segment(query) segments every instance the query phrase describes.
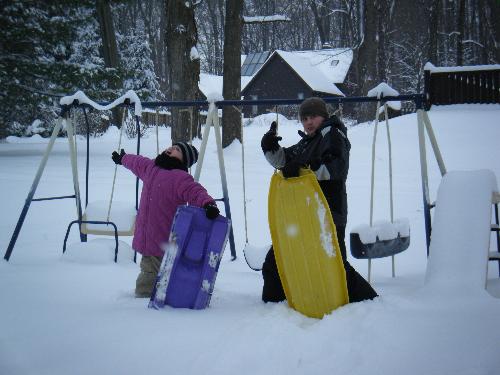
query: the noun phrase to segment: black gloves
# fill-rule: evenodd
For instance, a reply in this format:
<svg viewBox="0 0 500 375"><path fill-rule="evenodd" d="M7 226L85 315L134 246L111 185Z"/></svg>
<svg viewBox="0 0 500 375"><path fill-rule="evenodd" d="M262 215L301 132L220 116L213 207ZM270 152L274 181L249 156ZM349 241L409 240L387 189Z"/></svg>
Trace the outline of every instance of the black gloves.
<svg viewBox="0 0 500 375"><path fill-rule="evenodd" d="M203 206L203 207L205 210L206 217L211 220L212 220L216 219L219 215L220 212L216 204L214 203L208 203Z"/></svg>
<svg viewBox="0 0 500 375"><path fill-rule="evenodd" d="M302 166L301 164L295 161L291 161L287 163L286 163L284 167L281 169L284 177L286 178L297 177L299 176L299 171Z"/></svg>
<svg viewBox="0 0 500 375"><path fill-rule="evenodd" d="M276 135L276 132L277 124L274 120L271 125L270 130L263 135L261 142L261 147L264 153L270 151L277 151L280 147L278 143L282 138L282 137Z"/></svg>
<svg viewBox="0 0 500 375"><path fill-rule="evenodd" d="M122 163L122 159L125 154L126 154L124 150L125 149L121 149L121 151L119 155L116 151L113 151L112 156L112 160L116 163L114 164L121 165Z"/></svg>
<svg viewBox="0 0 500 375"><path fill-rule="evenodd" d="M321 159L318 159L320 158L312 160L309 164L309 166L312 171L314 171L318 170L322 163Z"/></svg>

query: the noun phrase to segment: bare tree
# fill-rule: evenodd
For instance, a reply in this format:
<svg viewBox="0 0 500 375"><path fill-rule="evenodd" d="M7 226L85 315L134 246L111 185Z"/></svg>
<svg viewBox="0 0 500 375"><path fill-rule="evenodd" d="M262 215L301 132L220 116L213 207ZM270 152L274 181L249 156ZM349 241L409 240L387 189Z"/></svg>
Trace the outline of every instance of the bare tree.
<svg viewBox="0 0 500 375"><path fill-rule="evenodd" d="M430 5L429 30L429 43L428 58L431 63L436 64L438 60L437 55L438 50L437 47L438 45L437 40L438 34L439 12L440 9L439 4L441 0L431 0Z"/></svg>
<svg viewBox="0 0 500 375"><path fill-rule="evenodd" d="M117 46L116 37L113 22L113 18L109 0L96 0L96 8L102 42L102 50L105 66L108 68L115 69L117 72L115 80L110 82L110 87L116 90L122 87L122 81L119 74L120 64L120 59ZM121 111L115 108L112 112L114 122L118 127L121 126Z"/></svg>
<svg viewBox="0 0 500 375"><path fill-rule="evenodd" d="M480 8L481 14L480 21L482 28L484 50L483 54L485 55L483 59L483 64L492 63L500 64L500 2L493 0L480 0Z"/></svg>
<svg viewBox="0 0 500 375"><path fill-rule="evenodd" d="M250 24L257 23L263 25L273 24L276 22L288 22L288 18L277 15L269 16L245 17L245 21L242 14L243 10L243 0L228 0L226 3L226 9L224 37L223 98L240 100L241 96L241 63L242 31L244 22ZM225 107L223 110L223 134L222 139L223 147L227 146L236 139L241 140L241 114L239 110L234 107Z"/></svg>
<svg viewBox="0 0 500 375"><path fill-rule="evenodd" d="M116 40L115 29L114 31L113 19L110 4L108 0L96 0L96 7L103 47L103 57L106 66L112 68L119 68L120 62Z"/></svg>
<svg viewBox="0 0 500 375"><path fill-rule="evenodd" d="M463 55L464 45L463 45L465 37L465 0L459 0L458 5L457 33L456 62L458 66L463 66Z"/></svg>
<svg viewBox="0 0 500 375"><path fill-rule="evenodd" d="M183 0L165 0L166 18L166 31L167 57L169 70L170 94L170 99L174 101L189 100L193 100L199 98L199 92L198 85L200 73L200 60L196 48L198 37L195 21L193 3ZM173 142L190 140L194 137L199 136L198 131L198 112L194 110L182 109L175 107L171 109L172 117L172 130L171 137Z"/></svg>
<svg viewBox="0 0 500 375"><path fill-rule="evenodd" d="M243 23L242 14L243 4L243 0L228 0L226 4L225 28L224 47L224 57L223 96L225 100L234 99L240 100L241 95L241 38ZM241 113L235 108L226 106L223 110L222 129L223 127L222 142L224 147L228 146L233 140L239 139L241 143Z"/></svg>
<svg viewBox="0 0 500 375"><path fill-rule="evenodd" d="M366 95L367 91L373 87L377 79L377 44L377 7L376 7L378 0L367 0L365 3L365 7L362 15L363 17L363 25L364 25L361 44L357 52L357 60L358 76L357 78L358 86L357 95Z"/></svg>
<svg viewBox="0 0 500 375"><path fill-rule="evenodd" d="M331 44L331 32L330 34L331 27L332 11L331 13L332 0L311 0L309 3L311 8L318 31L321 43L321 45Z"/></svg>

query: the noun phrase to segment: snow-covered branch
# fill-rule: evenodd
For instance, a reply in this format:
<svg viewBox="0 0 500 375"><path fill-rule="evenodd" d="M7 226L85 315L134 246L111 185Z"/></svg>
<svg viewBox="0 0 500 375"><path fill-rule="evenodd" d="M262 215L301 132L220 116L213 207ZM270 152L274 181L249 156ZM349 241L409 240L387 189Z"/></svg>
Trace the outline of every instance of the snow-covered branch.
<svg viewBox="0 0 500 375"><path fill-rule="evenodd" d="M346 10L340 9L334 9L330 11L327 15L332 15L336 13L343 13L347 15L349 15L349 14Z"/></svg>
<svg viewBox="0 0 500 375"><path fill-rule="evenodd" d="M463 44L469 43L471 44L475 44L483 48L485 47L484 45L474 40L470 40L471 39L467 40L463 40L462 43Z"/></svg>
<svg viewBox="0 0 500 375"><path fill-rule="evenodd" d="M242 21L246 24L262 23L273 22L289 22L292 20L288 17L283 15L272 15L268 16L244 16Z"/></svg>

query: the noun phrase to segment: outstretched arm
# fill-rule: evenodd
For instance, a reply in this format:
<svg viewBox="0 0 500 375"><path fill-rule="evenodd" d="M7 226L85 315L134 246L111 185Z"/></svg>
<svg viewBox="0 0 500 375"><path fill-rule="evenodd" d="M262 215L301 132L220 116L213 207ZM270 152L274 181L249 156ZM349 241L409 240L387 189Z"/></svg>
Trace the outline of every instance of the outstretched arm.
<svg viewBox="0 0 500 375"><path fill-rule="evenodd" d="M138 177L143 181L145 177L154 166L155 166L154 161L148 158L138 155L125 154L122 158L121 162L123 166L130 170Z"/></svg>

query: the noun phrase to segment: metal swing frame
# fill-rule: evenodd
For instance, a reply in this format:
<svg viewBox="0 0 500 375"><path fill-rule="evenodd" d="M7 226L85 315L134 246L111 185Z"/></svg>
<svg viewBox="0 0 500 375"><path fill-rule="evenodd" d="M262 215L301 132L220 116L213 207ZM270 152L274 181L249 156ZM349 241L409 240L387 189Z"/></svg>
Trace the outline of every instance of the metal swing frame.
<svg viewBox="0 0 500 375"><path fill-rule="evenodd" d="M425 131L427 131L432 147L442 175L446 173L444 165L432 128L429 118L424 109L424 101L427 105L425 94L409 94L405 95L381 97L324 97L325 102L334 104L368 102L407 101L412 101L416 104L420 156L421 174L424 215L427 250L427 256L429 251L431 228L431 218L430 211L433 206L429 197L426 150L425 143ZM169 107L184 107L188 106L201 107L210 106L203 136L199 159L195 174L195 180L199 179L202 164L211 125L214 127L219 161L219 166L224 197L218 200L224 201L227 216L230 220L231 216L222 150L219 120L217 112L218 108L223 106L286 105L299 105L304 99L262 99L260 100L238 100L202 101L177 101L155 102L141 102L142 107L146 108ZM67 115L70 106L63 106L61 115L56 124L44 155L41 161L5 254L4 259L9 260L32 201L75 198L77 210L81 215L81 205L79 193L75 185L75 194L59 197L39 198L35 199L34 195L40 179L42 175L55 140ZM232 259L236 259L233 230L231 227L230 242ZM136 204L138 204L138 179L136 185ZM86 235L80 233L81 242L86 241ZM140 137L138 136L137 148L139 153L140 145ZM138 117L136 117L137 126L139 127ZM78 102L71 105L79 106ZM123 103L119 105L127 105Z"/></svg>
<svg viewBox="0 0 500 375"><path fill-rule="evenodd" d="M391 256L392 270L392 277L395 278L395 255L407 249L410 244L410 236L402 236L398 232L396 237L392 239L379 239L378 236L374 242L365 243L360 239L360 234L354 231L350 233L350 242L351 252L354 257L358 259L368 259L368 282L371 282L371 277L372 259ZM390 205L389 209L391 224L395 223L394 222L393 187L392 172L392 150L387 102L384 103L382 108L379 100L377 104L372 144L371 182L369 226L373 227L373 217L375 164L375 155L377 134L381 113L380 109L383 108L384 119L385 121L388 146L389 176Z"/></svg>
<svg viewBox="0 0 500 375"><path fill-rule="evenodd" d="M81 238L83 237L82 242L87 242L87 234L98 235L113 235L115 240L114 262L117 262L119 243L118 236L129 236L133 235L134 229L134 225L128 230L119 230L115 222L109 219L114 189L114 179L109 205L108 214L106 220L88 220L85 213L82 212L80 200L76 154L76 143L74 140L73 125L71 122L66 126L68 133L68 141L70 145L70 154L74 187L77 201L77 219L70 222L67 228L63 243L63 255L66 251L68 237L73 225L78 224ZM90 127L86 110L86 106L82 107L84 115L86 126L86 186L85 207L87 208L88 204L89 189L88 185L89 179L90 130ZM118 152L120 148L122 132L125 125L125 119L128 114L127 107L132 104L127 98L124 102L125 109L120 130L120 140ZM137 156L140 152L140 127L139 116L134 114L136 123L137 139ZM137 213L139 198L139 178L136 177L135 209ZM111 226L113 230L98 230L89 228L87 224ZM136 254L134 251L134 263L136 260ZM71 109L69 109L67 119L69 119L69 113ZM116 178L116 165L114 178ZM78 107L78 102L74 104Z"/></svg>
<svg viewBox="0 0 500 375"><path fill-rule="evenodd" d="M71 222L67 229L63 245L63 252L65 252L67 239L72 226L78 223L81 242L87 242L87 235L81 231L82 224L93 224L112 225L115 239L115 262L117 261L118 243L118 237L120 233L115 223L107 221L83 220L82 215L81 199L78 181L78 173L76 165L75 145L73 141L73 131L72 126L67 126L68 131L68 140L73 178L74 194L58 197L34 198L34 196L56 139L63 125L67 125L71 107L81 107L86 108L91 106L87 104L81 104L76 100L69 105L63 105L60 116L57 121L27 197L4 256L5 261L9 261L25 219L32 202L36 201L74 198L77 210L77 219ZM195 181L199 181L202 166L211 127L213 126L216 140L223 194L223 198L215 200L224 202L226 217L231 220L230 207L222 148L221 131L218 114L218 108L214 101L209 103L205 101L174 101L170 102L149 102L141 103L142 107L154 108L163 107L185 107L189 106L202 107L209 105L209 109L203 135L201 148L194 176ZM85 204L88 205L89 146L89 134L88 117L84 111L87 127L86 190ZM232 260L236 259L236 254L233 230L231 226L229 238ZM137 154L140 154L140 127L139 116L135 115L138 138L137 139ZM136 177L136 209L138 209L139 195L139 179ZM135 104L126 99L121 103L116 106L130 106ZM107 106L111 103L96 103L101 106Z"/></svg>

